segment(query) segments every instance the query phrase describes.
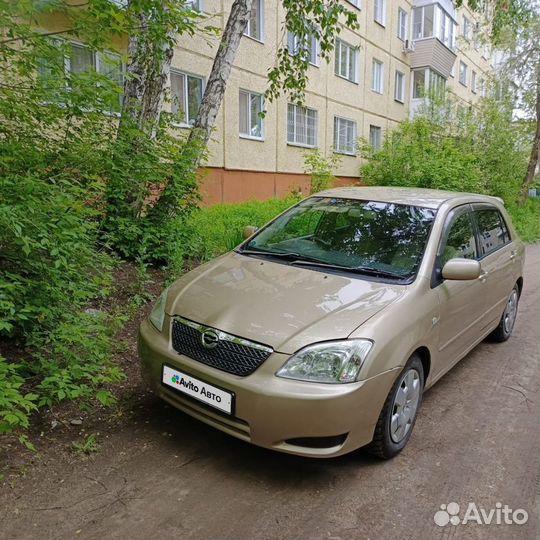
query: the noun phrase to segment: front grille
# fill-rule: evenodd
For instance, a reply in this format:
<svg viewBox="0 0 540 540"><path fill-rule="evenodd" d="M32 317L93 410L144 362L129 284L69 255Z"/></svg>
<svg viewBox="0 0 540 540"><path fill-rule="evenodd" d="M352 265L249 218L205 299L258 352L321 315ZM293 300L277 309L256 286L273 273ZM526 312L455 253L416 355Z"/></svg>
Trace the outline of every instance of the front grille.
<svg viewBox="0 0 540 540"><path fill-rule="evenodd" d="M246 376L252 373L269 357L273 350L269 347L248 341L179 317L173 319L172 328L172 345L175 351L197 361L225 372L240 376ZM211 331L217 338L214 348L207 348L203 345L201 337L205 331Z"/></svg>

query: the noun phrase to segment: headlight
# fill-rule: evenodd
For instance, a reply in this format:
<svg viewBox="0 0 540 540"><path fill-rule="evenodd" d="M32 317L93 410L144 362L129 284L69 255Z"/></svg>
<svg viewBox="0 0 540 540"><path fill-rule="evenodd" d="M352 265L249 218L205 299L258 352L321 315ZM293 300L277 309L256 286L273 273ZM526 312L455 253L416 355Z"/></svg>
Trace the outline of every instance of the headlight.
<svg viewBox="0 0 540 540"><path fill-rule="evenodd" d="M163 328L164 321L165 315L165 307L167 298L168 288L162 292L162 293L155 304L150 314L149 318L151 322L157 330L161 332Z"/></svg>
<svg viewBox="0 0 540 540"><path fill-rule="evenodd" d="M362 365L373 344L369 339L352 339L349 340L323 343L306 347L291 357L276 374L277 376L305 381L327 383L350 383L356 380Z"/></svg>

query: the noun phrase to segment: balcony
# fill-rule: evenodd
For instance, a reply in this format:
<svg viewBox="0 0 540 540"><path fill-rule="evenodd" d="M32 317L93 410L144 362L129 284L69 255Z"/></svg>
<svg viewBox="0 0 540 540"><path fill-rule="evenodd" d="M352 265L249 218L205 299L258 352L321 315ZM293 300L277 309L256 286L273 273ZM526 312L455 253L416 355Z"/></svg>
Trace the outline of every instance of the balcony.
<svg viewBox="0 0 540 540"><path fill-rule="evenodd" d="M456 58L456 54L436 37L431 37L414 40L415 47L414 51L411 55L411 69L428 68L432 69L442 75L445 79L449 77Z"/></svg>

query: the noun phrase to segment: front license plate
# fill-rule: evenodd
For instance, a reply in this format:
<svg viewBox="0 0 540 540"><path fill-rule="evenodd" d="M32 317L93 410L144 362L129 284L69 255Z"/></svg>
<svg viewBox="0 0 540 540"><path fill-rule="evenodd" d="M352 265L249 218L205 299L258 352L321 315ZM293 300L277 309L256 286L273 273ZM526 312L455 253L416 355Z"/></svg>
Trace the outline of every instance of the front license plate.
<svg viewBox="0 0 540 540"><path fill-rule="evenodd" d="M232 414L234 394L193 377L166 365L163 365L162 383L180 392L207 404L228 414Z"/></svg>

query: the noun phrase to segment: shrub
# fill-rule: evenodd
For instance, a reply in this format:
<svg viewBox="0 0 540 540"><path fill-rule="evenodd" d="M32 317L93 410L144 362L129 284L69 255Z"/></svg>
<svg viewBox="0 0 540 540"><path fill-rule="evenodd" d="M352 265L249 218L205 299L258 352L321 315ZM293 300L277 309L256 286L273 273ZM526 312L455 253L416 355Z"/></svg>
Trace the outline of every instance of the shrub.
<svg viewBox="0 0 540 540"><path fill-rule="evenodd" d="M335 169L341 164L342 159L339 154L333 153L329 158L325 158L319 149L315 149L304 152L304 169L305 173L311 176L311 186L310 193L313 194L331 188L336 180L334 173Z"/></svg>
<svg viewBox="0 0 540 540"><path fill-rule="evenodd" d="M29 424L29 414L37 408L35 403L37 396L31 393L23 394L22 388L24 383L24 379L20 373L20 365L8 363L4 357L0 356L0 434L10 432L17 428L27 428Z"/></svg>
<svg viewBox="0 0 540 540"><path fill-rule="evenodd" d="M519 233L526 240L531 241L539 238L538 211L538 201L531 200L523 207L519 206L521 187L527 166L529 154L527 133L512 121L512 102L483 99L477 108L465 109L448 99L442 103L432 100L413 120L404 122L388 134L381 149L376 151L366 144L362 146L363 155L369 159L361 168L361 177L368 184L419 187L483 193L503 198Z"/></svg>

